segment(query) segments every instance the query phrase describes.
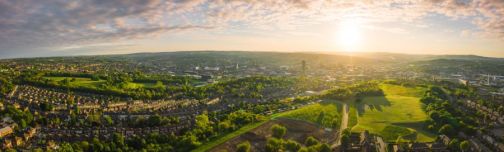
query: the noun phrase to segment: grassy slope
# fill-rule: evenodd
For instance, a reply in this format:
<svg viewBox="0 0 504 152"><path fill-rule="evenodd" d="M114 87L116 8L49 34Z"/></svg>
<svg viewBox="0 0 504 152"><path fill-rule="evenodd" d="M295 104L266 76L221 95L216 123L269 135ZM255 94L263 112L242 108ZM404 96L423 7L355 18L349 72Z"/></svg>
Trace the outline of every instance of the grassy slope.
<svg viewBox="0 0 504 152"><path fill-rule="evenodd" d="M383 84L381 87L387 96L371 97L367 97L360 103L356 103L357 112L359 112L358 123L352 130L357 131L369 130L372 133L376 133L381 135L388 141L395 141L399 135L409 133L417 132L418 133L406 137L409 139L424 142L433 141L436 136L424 130L423 121L427 120L428 118L427 114L422 110L422 103L419 101L421 96L425 90L424 88L410 88L394 85Z"/></svg>
<svg viewBox="0 0 504 152"><path fill-rule="evenodd" d="M100 85L106 82L105 81L105 80L94 81L89 78L73 77L43 77L45 78L56 81L60 81L66 78L70 79L74 78L77 80L73 82L70 82L70 85L78 87L78 86L82 86L90 88L96 88ZM152 83L143 83L129 82L126 88L130 89L143 88L149 88L154 86L156 84Z"/></svg>
<svg viewBox="0 0 504 152"><path fill-rule="evenodd" d="M348 126L348 128L352 128L354 126L358 124L358 118L357 109L356 109L354 104L351 104L349 108Z"/></svg>
<svg viewBox="0 0 504 152"><path fill-rule="evenodd" d="M94 81L89 78L83 78L75 77L76 81L72 82L70 82L70 85L75 86L82 86L91 88L95 88L99 86L101 84L105 83L105 80ZM56 81L60 81L65 79L66 78L71 79L74 77L44 77L44 78Z"/></svg>
<svg viewBox="0 0 504 152"><path fill-rule="evenodd" d="M342 107L341 103L334 101L325 101L322 103L318 103L311 105L306 106L299 109L294 110L286 112L278 116L281 117L292 119L301 120L317 124L322 126L326 128L330 128L337 129L340 127L342 114L341 116ZM323 111L324 112L323 117L319 117Z"/></svg>

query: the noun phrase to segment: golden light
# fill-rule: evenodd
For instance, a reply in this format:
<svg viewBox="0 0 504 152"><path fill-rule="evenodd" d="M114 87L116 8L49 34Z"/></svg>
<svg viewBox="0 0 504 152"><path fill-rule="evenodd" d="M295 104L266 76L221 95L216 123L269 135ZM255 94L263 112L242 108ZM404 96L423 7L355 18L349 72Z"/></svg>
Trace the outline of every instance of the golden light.
<svg viewBox="0 0 504 152"><path fill-rule="evenodd" d="M352 19L347 19L349 20L344 20L340 22L336 35L337 35L337 40L339 44L340 49L344 50L345 51L352 52L357 50L362 40L361 24L358 20Z"/></svg>

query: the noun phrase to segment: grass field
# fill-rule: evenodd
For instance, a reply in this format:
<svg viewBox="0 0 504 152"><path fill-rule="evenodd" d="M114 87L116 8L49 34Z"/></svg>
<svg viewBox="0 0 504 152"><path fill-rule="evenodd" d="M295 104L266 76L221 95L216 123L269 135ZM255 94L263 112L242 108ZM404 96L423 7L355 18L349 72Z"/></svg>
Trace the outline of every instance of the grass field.
<svg viewBox="0 0 504 152"><path fill-rule="evenodd" d="M326 101L310 105L294 110L283 113L278 117L280 117L292 119L305 121L317 124L323 127L328 128L339 129L341 122L341 118L342 104L337 101Z"/></svg>
<svg viewBox="0 0 504 152"><path fill-rule="evenodd" d="M71 86L82 86L90 88L94 88L97 87L102 84L105 83L105 80L94 81L89 78L73 77L43 77L43 78L55 81L61 81L65 79L66 78L70 79L75 78L76 81L70 83Z"/></svg>
<svg viewBox="0 0 504 152"><path fill-rule="evenodd" d="M435 135L430 133L424 129L424 121L428 119L427 114L422 109L422 103L419 101L421 96L425 90L425 88L408 88L396 85L382 84L381 87L386 95L385 96L369 97L364 98L364 100L359 103L354 103L358 113L358 121L357 125L351 131L359 131L368 130L372 133L380 134L386 141L395 141L400 136L404 139L412 141L427 142L434 141Z"/></svg>
<svg viewBox="0 0 504 152"><path fill-rule="evenodd" d="M348 128L352 128L354 126L358 124L358 116L357 109L356 109L354 104L350 104L349 106L350 106L348 114L349 114L348 121Z"/></svg>
<svg viewBox="0 0 504 152"><path fill-rule="evenodd" d="M105 83L105 80L103 80L93 81L93 80L89 78L75 77L43 77L46 79L52 80L57 82L65 79L66 78L70 79L75 78L75 81L71 82L70 83L71 86L79 87L80 86L90 88L98 88L100 85ZM146 88L150 88L156 85L153 83L144 83L128 82L128 83L125 88L127 89Z"/></svg>

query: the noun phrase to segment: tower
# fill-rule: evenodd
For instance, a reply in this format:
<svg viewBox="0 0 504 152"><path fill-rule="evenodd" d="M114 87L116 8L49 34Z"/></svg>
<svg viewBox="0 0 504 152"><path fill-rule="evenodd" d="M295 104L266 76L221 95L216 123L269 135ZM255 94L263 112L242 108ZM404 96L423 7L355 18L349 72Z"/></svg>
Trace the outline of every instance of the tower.
<svg viewBox="0 0 504 152"><path fill-rule="evenodd" d="M302 60L302 74L304 75L306 71L306 61L304 60Z"/></svg>

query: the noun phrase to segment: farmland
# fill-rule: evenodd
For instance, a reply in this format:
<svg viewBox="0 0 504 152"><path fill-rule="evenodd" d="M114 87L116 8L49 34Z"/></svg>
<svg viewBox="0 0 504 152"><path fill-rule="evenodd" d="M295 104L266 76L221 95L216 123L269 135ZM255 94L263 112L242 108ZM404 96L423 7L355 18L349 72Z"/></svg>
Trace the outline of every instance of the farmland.
<svg viewBox="0 0 504 152"><path fill-rule="evenodd" d="M366 97L362 101L354 103L358 113L358 124L351 130L356 132L368 130L372 133L378 134L384 137L385 140L390 141L394 141L400 137L404 140L409 141L429 142L434 140L434 135L425 130L424 129L424 121L428 119L428 115L422 110L422 103L420 102L420 98L425 89L423 88L410 88L394 85L382 84L380 87L384 90L385 96Z"/></svg>

